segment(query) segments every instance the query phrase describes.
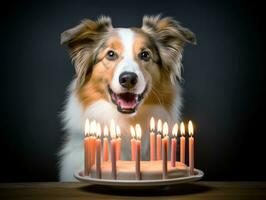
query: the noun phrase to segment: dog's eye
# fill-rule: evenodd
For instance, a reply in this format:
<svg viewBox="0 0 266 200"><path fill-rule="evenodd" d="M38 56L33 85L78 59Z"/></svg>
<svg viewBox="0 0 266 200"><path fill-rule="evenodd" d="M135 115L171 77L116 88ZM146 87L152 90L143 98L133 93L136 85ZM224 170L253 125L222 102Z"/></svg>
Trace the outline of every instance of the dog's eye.
<svg viewBox="0 0 266 200"><path fill-rule="evenodd" d="M109 60L113 60L117 59L118 56L117 55L113 50L109 50L106 55L106 58Z"/></svg>
<svg viewBox="0 0 266 200"><path fill-rule="evenodd" d="M140 59L145 61L149 61L150 59L150 53L147 51L142 51L139 56L140 56Z"/></svg>

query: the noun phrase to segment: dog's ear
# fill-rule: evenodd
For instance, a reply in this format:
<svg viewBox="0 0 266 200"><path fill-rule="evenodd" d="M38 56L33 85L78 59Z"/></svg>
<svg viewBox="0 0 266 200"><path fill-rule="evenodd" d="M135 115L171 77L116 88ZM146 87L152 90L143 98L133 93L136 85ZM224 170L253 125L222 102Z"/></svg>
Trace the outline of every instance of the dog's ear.
<svg viewBox="0 0 266 200"><path fill-rule="evenodd" d="M144 16L143 21L142 30L150 35L154 40L158 47L159 52L163 65L170 69L174 73L171 73L171 80L174 82L181 79L181 60L183 48L186 43L196 44L196 38L193 32L186 28L181 26L177 21L170 17L161 18L159 14L158 16Z"/></svg>
<svg viewBox="0 0 266 200"><path fill-rule="evenodd" d="M179 22L170 17L161 18L160 14L155 16L144 16L143 19L143 23L142 28L143 30L151 33L155 33L159 38L157 38L168 44L169 43L173 40L179 40L180 43L186 43L196 44L196 38L193 32L186 28L181 26Z"/></svg>
<svg viewBox="0 0 266 200"><path fill-rule="evenodd" d="M112 26L111 17L102 16L95 21L88 19L82 20L81 24L80 24L73 28L69 29L65 31L61 34L61 44L73 45L76 42L82 42L83 40L87 41L91 40L96 39L99 33L107 32L113 28Z"/></svg>
<svg viewBox="0 0 266 200"><path fill-rule="evenodd" d="M84 83L86 75L92 67L94 60L93 56L96 50L97 46L100 42L103 37L103 35L110 31L113 28L110 17L102 16L95 21L87 19L83 20L80 24L73 28L69 29L65 31L61 34L61 44L64 44L68 46L70 51L70 54L74 63L77 76L78 85L80 86Z"/></svg>

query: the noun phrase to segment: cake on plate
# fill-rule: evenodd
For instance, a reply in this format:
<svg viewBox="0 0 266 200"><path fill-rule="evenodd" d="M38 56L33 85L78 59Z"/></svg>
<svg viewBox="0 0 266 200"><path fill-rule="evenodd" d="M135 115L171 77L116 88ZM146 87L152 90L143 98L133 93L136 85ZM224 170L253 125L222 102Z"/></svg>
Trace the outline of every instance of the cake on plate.
<svg viewBox="0 0 266 200"><path fill-rule="evenodd" d="M162 179L162 160L157 160L153 161L141 161L140 167L141 175L141 180L153 180ZM117 180L136 180L135 161L117 161L116 163L117 175ZM185 177L189 176L189 167L188 167L184 164L180 162L176 162L176 166L172 168L170 160L167 164L168 171L167 178L174 178ZM102 162L101 167L101 178L104 179L112 179L112 169L110 160L105 162ZM92 178L96 178L96 165L93 165L91 169L90 177Z"/></svg>

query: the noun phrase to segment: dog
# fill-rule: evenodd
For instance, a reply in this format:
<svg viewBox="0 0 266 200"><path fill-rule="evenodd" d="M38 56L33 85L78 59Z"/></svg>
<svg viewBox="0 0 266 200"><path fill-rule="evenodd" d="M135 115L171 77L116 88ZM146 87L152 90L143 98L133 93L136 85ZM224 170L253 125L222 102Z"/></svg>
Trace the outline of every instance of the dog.
<svg viewBox="0 0 266 200"><path fill-rule="evenodd" d="M65 141L59 153L59 177L60 181L74 181L73 172L83 168L83 151L84 125L86 119L95 120L102 125L109 125L112 118L121 127L122 137L122 159L130 160L130 133L129 129L130 125L140 124L142 128L142 146L141 153L144 160L149 159L149 121L152 116L163 121L167 121L170 125L179 120L180 116L180 109L182 105L181 72L181 61L183 49L186 43L196 44L196 38L193 32L188 29L181 26L179 22L170 17L166 17L162 18L159 14L155 16L144 16L142 27L138 28L113 28L110 17L102 16L95 21L87 19L82 21L79 25L66 31L61 34L61 44L66 44L75 67L76 74L74 79L70 85L68 91L68 95L62 116L64 128L66 132Z"/></svg>

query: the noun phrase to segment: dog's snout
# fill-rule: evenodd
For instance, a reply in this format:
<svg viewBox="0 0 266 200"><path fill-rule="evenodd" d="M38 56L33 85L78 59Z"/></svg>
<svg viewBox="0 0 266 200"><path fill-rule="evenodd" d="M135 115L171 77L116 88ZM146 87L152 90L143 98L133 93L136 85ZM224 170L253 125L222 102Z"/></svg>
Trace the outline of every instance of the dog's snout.
<svg viewBox="0 0 266 200"><path fill-rule="evenodd" d="M129 89L133 88L136 84L138 80L138 77L136 73L132 72L124 72L120 74L119 78L119 82L121 86L127 89Z"/></svg>

